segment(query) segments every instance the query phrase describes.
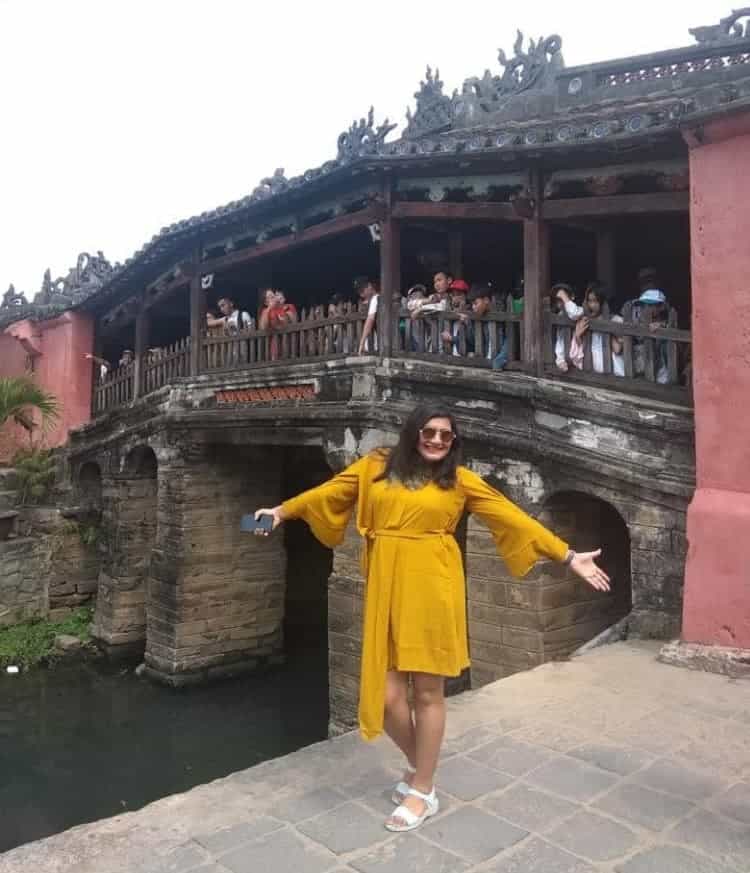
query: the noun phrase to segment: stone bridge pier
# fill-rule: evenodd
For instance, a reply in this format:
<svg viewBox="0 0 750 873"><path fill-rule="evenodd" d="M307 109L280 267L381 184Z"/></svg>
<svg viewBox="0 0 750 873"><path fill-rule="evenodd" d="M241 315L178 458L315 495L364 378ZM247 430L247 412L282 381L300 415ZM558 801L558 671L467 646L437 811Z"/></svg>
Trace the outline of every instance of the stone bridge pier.
<svg viewBox="0 0 750 873"><path fill-rule="evenodd" d="M93 632L94 636L110 654L125 656L142 652L146 638L146 596L150 567L151 552L156 538L157 472L158 462L153 449L145 444L134 446L119 462L116 456L109 457L104 465L101 499L102 515L101 525L102 539L97 601Z"/></svg>
<svg viewBox="0 0 750 873"><path fill-rule="evenodd" d="M276 506L282 498L283 448L191 443L176 448L164 448L159 454L157 533L152 555L147 600L146 670L150 677L172 685L183 685L242 673L283 659L283 631L286 561L283 537L272 537L262 540L240 531L240 517L259 506Z"/></svg>

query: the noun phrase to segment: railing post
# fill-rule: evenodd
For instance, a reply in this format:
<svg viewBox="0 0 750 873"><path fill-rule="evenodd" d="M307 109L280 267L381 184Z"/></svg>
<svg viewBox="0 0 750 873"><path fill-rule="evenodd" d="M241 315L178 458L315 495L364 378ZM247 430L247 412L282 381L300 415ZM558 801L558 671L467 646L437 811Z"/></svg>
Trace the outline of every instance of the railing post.
<svg viewBox="0 0 750 873"><path fill-rule="evenodd" d="M615 233L613 229L607 226L596 229L596 274L598 279L603 282L611 295L616 289L616 260Z"/></svg>
<svg viewBox="0 0 750 873"><path fill-rule="evenodd" d="M133 367L133 381L132 396L133 400L137 399L143 392L143 377L145 360L145 356L148 348L150 319L150 312L146 310L142 307L137 313L135 323L134 360Z"/></svg>
<svg viewBox="0 0 750 873"><path fill-rule="evenodd" d="M399 318L394 312L394 303L399 292L401 284L400 267L401 256L400 223L391 216L393 197L393 181L387 178L384 191L385 209L385 216L381 223L380 246L380 294L378 310L378 348L380 357L386 358L392 355L394 332Z"/></svg>
<svg viewBox="0 0 750 873"><path fill-rule="evenodd" d="M524 310L523 361L534 375L541 376L544 371L544 352L542 340L544 333L544 318L543 297L548 292L550 283L550 252L548 223L542 218L543 181L541 171L535 168L531 170L529 190L533 205L533 212L530 217L524 219Z"/></svg>
<svg viewBox="0 0 750 873"><path fill-rule="evenodd" d="M206 331L205 298L201 282L201 277L198 260L199 255L195 255L195 273L190 280L190 351L189 372L190 376L198 376L201 370L202 354L202 340Z"/></svg>

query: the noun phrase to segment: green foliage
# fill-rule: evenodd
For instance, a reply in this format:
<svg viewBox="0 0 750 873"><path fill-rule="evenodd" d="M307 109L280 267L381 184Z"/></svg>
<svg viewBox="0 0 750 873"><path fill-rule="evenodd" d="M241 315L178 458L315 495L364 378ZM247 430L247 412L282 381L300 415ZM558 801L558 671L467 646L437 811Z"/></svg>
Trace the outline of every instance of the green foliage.
<svg viewBox="0 0 750 873"><path fill-rule="evenodd" d="M56 461L50 451L37 448L21 449L15 456L12 463L17 472L19 483L17 490L18 494L18 502L23 505L39 504L47 497L54 483L56 472Z"/></svg>
<svg viewBox="0 0 750 873"><path fill-rule="evenodd" d="M47 428L59 418L60 412L60 407L56 398L42 389L28 376L22 377L0 377L0 426L10 419L14 419L25 427L30 428L27 412L35 410L41 413L43 428Z"/></svg>
<svg viewBox="0 0 750 873"><path fill-rule="evenodd" d="M95 524L79 523L78 530L80 540L83 546L89 548L96 548L103 538L103 532L101 527Z"/></svg>
<svg viewBox="0 0 750 873"><path fill-rule="evenodd" d="M82 607L75 610L65 619L55 622L47 620L33 620L5 628L0 628L0 669L10 665L17 665L27 669L38 665L43 662L54 660L54 638L59 634L66 634L76 636L84 642L90 641L90 625L93 618L93 607Z"/></svg>

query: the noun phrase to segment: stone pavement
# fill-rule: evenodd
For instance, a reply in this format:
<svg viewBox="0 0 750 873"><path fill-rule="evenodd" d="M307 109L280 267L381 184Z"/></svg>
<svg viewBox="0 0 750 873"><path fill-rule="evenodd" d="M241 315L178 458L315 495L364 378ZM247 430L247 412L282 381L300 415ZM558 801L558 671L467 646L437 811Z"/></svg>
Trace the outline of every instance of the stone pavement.
<svg viewBox="0 0 750 873"><path fill-rule="evenodd" d="M392 807L386 798L398 773L399 760L386 740L365 745L352 733L154 803L140 811L86 825L0 855L0 873L340 873L403 873L410 870L443 873L744 873L750 872L750 682L672 668L654 660L659 645L632 641L600 648L570 662L548 664L450 700L448 739L437 783L444 810L415 834L391 835L382 824Z"/></svg>

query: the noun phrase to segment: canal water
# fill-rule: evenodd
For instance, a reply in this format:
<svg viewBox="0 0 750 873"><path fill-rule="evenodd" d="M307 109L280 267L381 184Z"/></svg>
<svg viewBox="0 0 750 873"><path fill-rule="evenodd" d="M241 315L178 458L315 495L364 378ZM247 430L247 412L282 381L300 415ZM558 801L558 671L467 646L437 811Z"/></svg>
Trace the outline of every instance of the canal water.
<svg viewBox="0 0 750 873"><path fill-rule="evenodd" d="M169 689L135 676L132 669L100 662L58 666L50 670L41 669L14 676L0 674L0 852L80 824L141 807L157 799L290 752L326 737L328 716L327 653L325 645L287 650L287 664L262 674L198 688Z"/></svg>

